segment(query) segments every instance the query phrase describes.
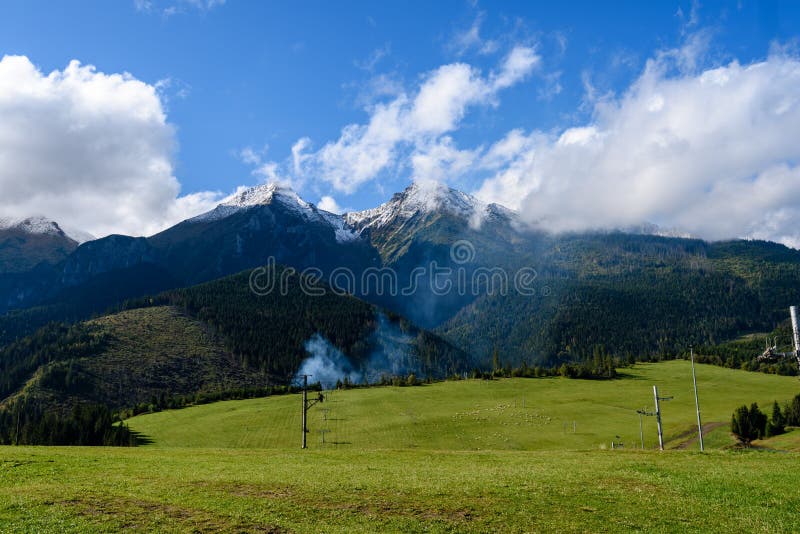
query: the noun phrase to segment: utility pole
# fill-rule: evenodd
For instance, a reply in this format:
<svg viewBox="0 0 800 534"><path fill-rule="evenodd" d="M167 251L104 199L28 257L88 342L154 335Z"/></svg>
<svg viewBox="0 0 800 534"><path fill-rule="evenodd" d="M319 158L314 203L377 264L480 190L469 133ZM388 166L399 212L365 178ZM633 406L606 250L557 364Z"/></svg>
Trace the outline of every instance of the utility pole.
<svg viewBox="0 0 800 534"><path fill-rule="evenodd" d="M303 389L302 400L303 404L302 411L302 449L307 449L307 444L306 442L307 438L307 413L308 409L307 394L308 377L312 375L303 375Z"/></svg>
<svg viewBox="0 0 800 534"><path fill-rule="evenodd" d="M798 364L799 369L800 367L800 327L798 324L798 306L790 306L790 315L792 327L793 335L793 342L794 354Z"/></svg>
<svg viewBox="0 0 800 534"><path fill-rule="evenodd" d="M656 414L658 431L659 447L662 452L664 449L663 434L662 421L659 401L662 400L667 401L672 399L672 397L659 397L658 393L658 389L656 385L654 385L653 388L655 404L655 410Z"/></svg>
<svg viewBox="0 0 800 534"><path fill-rule="evenodd" d="M701 420L701 415L700 411L696 377L693 353L693 347L690 347L691 360L691 364L693 383L696 408L699 439L700 449L702 453L704 451L704 447L703 434Z"/></svg>
<svg viewBox="0 0 800 534"><path fill-rule="evenodd" d="M641 447L642 451L644 449L643 430L643 415L641 411L637 411L639 414L640 439Z"/></svg>
<svg viewBox="0 0 800 534"><path fill-rule="evenodd" d="M643 416L654 416L657 414L654 412L649 412L644 408L636 411L639 415L639 420L641 449L644 449L643 430Z"/></svg>

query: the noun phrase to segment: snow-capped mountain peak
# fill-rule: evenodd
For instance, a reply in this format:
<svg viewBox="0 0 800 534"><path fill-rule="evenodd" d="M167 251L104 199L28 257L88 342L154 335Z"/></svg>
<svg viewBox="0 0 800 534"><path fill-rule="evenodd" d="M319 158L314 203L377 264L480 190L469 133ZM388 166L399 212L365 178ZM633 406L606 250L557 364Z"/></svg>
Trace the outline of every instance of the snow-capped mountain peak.
<svg viewBox="0 0 800 534"><path fill-rule="evenodd" d="M301 199L294 190L289 187L273 182L274 183L264 184L248 188L241 188L231 195L222 201L221 205L227 206L244 208L253 206L270 204L275 200L299 206L305 209L309 208L309 204Z"/></svg>
<svg viewBox="0 0 800 534"><path fill-rule="evenodd" d="M215 209L188 220L192 222L208 222L222 219L244 210L259 206L271 205L274 201L278 201L289 208L303 212L310 208L309 204L304 201L289 187L274 182L250 187L240 187L236 192L225 198Z"/></svg>
<svg viewBox="0 0 800 534"><path fill-rule="evenodd" d="M43 216L33 216L21 218L0 217L0 230L15 230L33 235L42 235L61 236L72 240L79 244L96 239L93 235L83 231L71 228L64 228L56 222Z"/></svg>
<svg viewBox="0 0 800 534"><path fill-rule="evenodd" d="M318 222L331 226L334 230L337 241L342 242L357 239L358 235L347 225L341 216L327 212L304 200L290 187L275 182L247 188L241 188L221 202L214 210L190 219L189 222L206 222L220 220L240 212L262 206L270 206L279 205L309 222Z"/></svg>
<svg viewBox="0 0 800 534"><path fill-rule="evenodd" d="M389 201L376 208L344 214L347 223L360 230L368 227L379 228L394 220L411 218L418 215L424 215L436 212L442 212L466 219L472 226L478 226L488 216L511 218L516 212L495 204L488 204L468 194L437 182L414 182L402 192L395 194Z"/></svg>
<svg viewBox="0 0 800 534"><path fill-rule="evenodd" d="M56 222L40 216L35 216L24 218L0 218L0 230L18 230L30 234L53 235L65 235L62 230Z"/></svg>

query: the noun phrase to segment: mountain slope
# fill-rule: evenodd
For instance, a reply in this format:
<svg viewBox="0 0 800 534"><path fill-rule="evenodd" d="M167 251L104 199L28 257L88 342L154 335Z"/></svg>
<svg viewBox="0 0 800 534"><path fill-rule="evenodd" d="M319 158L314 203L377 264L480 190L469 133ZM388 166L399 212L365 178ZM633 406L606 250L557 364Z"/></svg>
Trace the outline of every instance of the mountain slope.
<svg viewBox="0 0 800 534"><path fill-rule="evenodd" d="M41 263L56 264L65 258L78 247L78 242L69 236L54 222L41 217L30 217L23 219L16 219L0 218L0 275L7 273L21 273L32 269Z"/></svg>
<svg viewBox="0 0 800 534"><path fill-rule="evenodd" d="M481 292L470 284L476 269L502 268L508 270L527 264L536 253L539 234L523 230L516 213L494 204L486 204L471 196L440 184L414 183L402 192L394 195L391 200L375 209L346 214L344 219L375 247L385 267L391 268L405 294L396 291L389 295L366 293L365 297L393 309L428 328L438 326L474 300ZM448 285L456 289L445 291L439 288Z"/></svg>
<svg viewBox="0 0 800 534"><path fill-rule="evenodd" d="M242 191L210 212L183 222L148 239L148 243L159 257L158 261L177 277L188 283L197 283L265 264L270 257L279 263L299 268L314 267L329 271L337 267L345 267L357 270L376 261L375 255L368 243L346 226L341 218L305 202L290 189L271 184Z"/></svg>
<svg viewBox="0 0 800 534"><path fill-rule="evenodd" d="M320 210L283 186L266 185L238 192L213 210L149 238L113 236L83 244L58 265L40 264L35 271L0 276L0 308L26 308L0 317L0 346L50 321L83 319L125 299L201 282L263 265L270 259L299 270L314 266L324 277L341 268L352 276L351 294L408 318L412 323L436 330L478 360L486 360L496 347L509 363L552 363L588 357L600 345L618 357L647 358L675 354L691 344L712 345L753 331L769 331L784 318L788 305L800 303L800 252L776 244L753 241L708 243L701 240L616 232L552 235L523 228L516 213L443 186L415 183L378 208L339 216ZM531 291L521 295L514 283L521 268L531 276Z"/></svg>
<svg viewBox="0 0 800 534"><path fill-rule="evenodd" d="M63 338L55 338L48 348L56 357L36 369L19 392L5 400L12 403L18 394L36 398L54 410L67 410L76 404L89 402L103 404L113 409L135 406L165 394L181 396L265 385L269 380L261 371L244 368L240 360L224 349L221 339L205 325L174 307L162 306L129 310L89 321L76 326ZM74 344L80 340L81 349L64 352L61 339Z"/></svg>
<svg viewBox="0 0 800 534"><path fill-rule="evenodd" d="M517 294L482 296L436 330L455 344L485 355L497 348L510 362L547 363L557 365L563 361L590 357L595 347L600 346L617 356L640 360L678 354L690 346L713 345L749 332L769 332L787 316L789 306L800 302L800 252L773 243L755 242L708 243L698 240L619 234L562 236L553 239L535 264L540 271L536 286L543 290L531 299Z"/></svg>
<svg viewBox="0 0 800 534"><path fill-rule="evenodd" d="M34 274L0 276L0 312L39 305L49 301L63 301L62 295L67 288L80 287L98 277L117 277L119 286L127 283L122 271L132 272L137 266L148 265L163 272L181 287L225 276L265 264L268 258L297 268L316 267L328 271L341 266L358 271L379 261L377 254L367 240L359 238L344 222L342 218L303 201L290 189L274 184L244 190L226 200L212 211L181 223L149 238L114 235L83 244L57 265L43 267ZM163 290L163 284L159 283L139 295Z"/></svg>
<svg viewBox="0 0 800 534"><path fill-rule="evenodd" d="M37 443L46 442L45 425L50 424L69 429L75 426L75 410L83 406L99 407L100 413L152 403L162 404L173 397L193 400L196 396L221 395L244 390L265 392L264 387L286 387L306 361L344 376L374 379L386 374L438 376L467 370L473 362L466 354L437 337L356 298L334 294L330 289L285 272L286 291L260 296L251 292L249 271L232 277L127 303L125 311L71 326L52 324L0 350L0 422L14 420L9 414L22 413L24 431L21 438L9 428L0 428L0 441L7 443L28 437ZM51 442L69 442L67 429ZM327 291L324 295L309 295L309 288ZM45 414L63 418L55 423L45 418Z"/></svg>
<svg viewBox="0 0 800 534"><path fill-rule="evenodd" d="M502 243L511 244L519 241L519 220L514 212L496 204L486 204L467 194L440 184L414 182L401 193L395 194L388 202L374 209L344 214L345 221L361 234L367 235L387 265L398 263L414 244L420 240L436 243L437 237L449 239L450 235L436 235L429 229L436 228L438 220L452 223L464 237L470 236L488 244L499 239ZM453 242L439 239L447 244Z"/></svg>

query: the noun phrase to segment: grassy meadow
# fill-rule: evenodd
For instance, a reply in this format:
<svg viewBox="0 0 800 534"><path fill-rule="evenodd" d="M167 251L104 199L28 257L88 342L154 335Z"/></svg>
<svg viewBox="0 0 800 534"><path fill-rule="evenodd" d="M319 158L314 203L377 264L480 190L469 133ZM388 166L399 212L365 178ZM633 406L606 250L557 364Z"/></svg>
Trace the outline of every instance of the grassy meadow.
<svg viewBox="0 0 800 534"><path fill-rule="evenodd" d="M469 380L412 387L385 387L331 392L327 401L310 408L308 447L358 449L515 450L572 450L609 448L612 440L620 441L628 448L640 447L638 408L653 409L652 385L659 385L659 395L675 397L662 403L665 440L670 447L685 443L696 436L696 417L689 362L672 361L655 364L641 364L620 371L621 379L607 381L575 380L561 378L480 380ZM127 421L131 428L152 440L158 447L297 448L301 439L301 402L299 394L259 399L225 402L139 416ZM721 447L733 443L727 431L733 409L744 403L758 402L767 412L774 400L784 402L800 392L800 382L797 378L742 372L709 365L697 365L703 424L715 429L708 444ZM657 447L656 418L648 417L643 420L646 449Z"/></svg>
<svg viewBox="0 0 800 534"><path fill-rule="evenodd" d="M169 532L586 532L653 531L664 532L797 532L800 528L797 455L759 452L599 451L440 451L192 449L22 448L0 448L0 530L7 532L101 532L131 530Z"/></svg>
<svg viewBox="0 0 800 534"><path fill-rule="evenodd" d="M728 424L732 410L741 403L783 401L800 392L800 380L698 365L698 376L704 420L712 429L706 441L709 451L701 455L692 439L695 413L688 362L642 364L622 371L624 378L611 381L580 381L556 378L534 379L470 380L404 388L388 387L334 392L327 401L310 408L309 450L300 450L300 397L296 395L218 403L139 416L127 422L153 442L138 448L0 447L0 532L90 532L133 531L186 532L615 532L619 531L800 532L799 497L800 455L784 450L798 450L800 431L757 443L766 449L732 450ZM675 399L663 404L669 451L655 452L655 420L645 420L645 451L638 450L638 408L652 406L652 384ZM617 434L626 447L621 451L608 449Z"/></svg>

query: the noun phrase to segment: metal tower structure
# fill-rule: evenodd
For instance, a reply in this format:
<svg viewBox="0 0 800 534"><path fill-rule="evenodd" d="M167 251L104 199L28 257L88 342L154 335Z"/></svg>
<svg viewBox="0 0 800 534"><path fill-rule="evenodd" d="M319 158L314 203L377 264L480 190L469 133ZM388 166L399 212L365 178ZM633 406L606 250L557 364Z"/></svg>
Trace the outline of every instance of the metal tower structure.
<svg viewBox="0 0 800 534"><path fill-rule="evenodd" d="M800 371L800 325L798 325L798 306L790 306L790 315L792 327L792 336L793 352L778 352L776 340L772 346L768 345L764 353L757 357L757 361L775 361L782 358L794 357Z"/></svg>

